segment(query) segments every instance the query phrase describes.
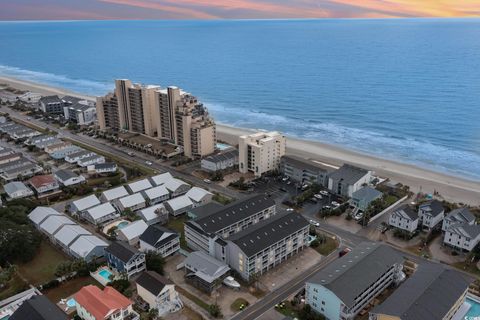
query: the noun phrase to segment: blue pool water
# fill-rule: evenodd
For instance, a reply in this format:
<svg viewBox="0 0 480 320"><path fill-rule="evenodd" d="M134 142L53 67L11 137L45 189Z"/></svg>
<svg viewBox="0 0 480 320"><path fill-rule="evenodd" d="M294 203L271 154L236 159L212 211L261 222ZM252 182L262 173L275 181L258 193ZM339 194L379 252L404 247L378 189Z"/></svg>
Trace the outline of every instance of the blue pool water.
<svg viewBox="0 0 480 320"><path fill-rule="evenodd" d="M117 223L117 228L120 229L121 229L129 225L129 222L125 221L122 222L121 221L118 225Z"/></svg>
<svg viewBox="0 0 480 320"><path fill-rule="evenodd" d="M227 144L219 143L216 144L216 148L218 148L220 150L225 150L229 148L231 148L231 146Z"/></svg>
<svg viewBox="0 0 480 320"><path fill-rule="evenodd" d="M99 275L107 281L111 281L110 278L110 277L112 274L109 270L105 269L104 269L99 272Z"/></svg>
<svg viewBox="0 0 480 320"><path fill-rule="evenodd" d="M76 303L75 299L73 298L69 298L71 299L67 300L66 305L71 308L74 307L75 307Z"/></svg>
<svg viewBox="0 0 480 320"><path fill-rule="evenodd" d="M177 85L199 97L218 122L248 128L274 129L296 137L338 145L391 159L412 163L439 171L480 179L480 19L343 19L297 20L127 21L15 22L0 22L0 74L67 88L81 93L102 95L113 88L115 78L127 78L148 84ZM195 50L185 50L186 43Z"/></svg>
<svg viewBox="0 0 480 320"><path fill-rule="evenodd" d="M471 303L471 307L468 311L464 318L464 320L475 320L480 319L480 303L477 302L469 298L466 299L466 300L470 305Z"/></svg>

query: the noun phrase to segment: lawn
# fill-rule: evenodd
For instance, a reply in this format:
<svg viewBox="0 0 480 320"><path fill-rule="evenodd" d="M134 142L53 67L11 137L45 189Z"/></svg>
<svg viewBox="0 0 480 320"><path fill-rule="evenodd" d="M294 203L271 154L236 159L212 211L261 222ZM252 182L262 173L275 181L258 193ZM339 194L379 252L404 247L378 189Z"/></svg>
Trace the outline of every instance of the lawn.
<svg viewBox="0 0 480 320"><path fill-rule="evenodd" d="M8 283L6 288L2 289L0 292L0 301L16 294L28 289L29 288L28 284L23 281L18 275L19 274L15 274Z"/></svg>
<svg viewBox="0 0 480 320"><path fill-rule="evenodd" d="M63 283L59 286L55 288L49 289L43 293L48 297L50 301L56 303L62 299L70 296L78 291L83 287L89 285L95 285L100 288L103 288L97 281L90 276L85 277L79 277Z"/></svg>
<svg viewBox="0 0 480 320"><path fill-rule="evenodd" d="M18 264L18 271L21 276L31 284L36 286L47 282L56 278L54 274L58 264L69 259L65 254L51 245L47 240L43 240L34 259L27 263L23 264Z"/></svg>
<svg viewBox="0 0 480 320"><path fill-rule="evenodd" d="M111 176L100 177L96 178L88 179L87 184L90 186L100 186L104 184L106 180L107 181L112 181L116 179L120 179L123 178L123 174L121 172L117 172L115 175Z"/></svg>
<svg viewBox="0 0 480 320"><path fill-rule="evenodd" d="M215 193L213 197L213 200L223 205L227 205L234 201L234 199L232 199L221 194L217 193Z"/></svg>
<svg viewBox="0 0 480 320"><path fill-rule="evenodd" d="M240 311L247 307L249 305L248 301L242 298L237 298L231 305L231 310L235 312ZM242 307L243 305L243 309Z"/></svg>
<svg viewBox="0 0 480 320"><path fill-rule="evenodd" d="M324 256L327 256L332 252L336 250L338 246L338 241L327 235L326 236L326 242L314 248L317 252Z"/></svg>
<svg viewBox="0 0 480 320"><path fill-rule="evenodd" d="M184 214L184 216L174 218L170 218L166 226L166 227L175 231L179 233L180 235L180 244L181 248L185 250L190 251L190 250L187 246L186 239L185 241L184 226L184 222L188 221L187 220L187 218Z"/></svg>

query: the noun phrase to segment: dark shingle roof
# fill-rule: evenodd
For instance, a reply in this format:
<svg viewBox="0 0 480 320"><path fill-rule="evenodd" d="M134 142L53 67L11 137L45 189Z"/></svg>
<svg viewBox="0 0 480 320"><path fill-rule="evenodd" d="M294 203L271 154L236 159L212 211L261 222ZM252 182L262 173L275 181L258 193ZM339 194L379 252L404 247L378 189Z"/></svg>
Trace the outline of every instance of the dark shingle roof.
<svg viewBox="0 0 480 320"><path fill-rule="evenodd" d="M325 166L303 158L293 155L286 155L282 157L282 162L286 163L297 168L305 169L314 172L332 172L334 169L331 167Z"/></svg>
<svg viewBox="0 0 480 320"><path fill-rule="evenodd" d="M475 220L475 216L470 212L468 208L464 207L462 208L454 209L447 215L446 219L452 222L453 223L470 223Z"/></svg>
<svg viewBox="0 0 480 320"><path fill-rule="evenodd" d="M196 216L196 219L199 219L205 217L209 215L213 212L216 212L222 209L224 206L214 202L210 202L210 203L194 208L188 211L192 214Z"/></svg>
<svg viewBox="0 0 480 320"><path fill-rule="evenodd" d="M50 96L45 96L41 98L40 97L40 102L47 104L54 103L63 103L63 102L57 95L54 95Z"/></svg>
<svg viewBox="0 0 480 320"><path fill-rule="evenodd" d="M54 304L47 299L46 296L41 295L37 295L22 303L22 304L13 314L9 319L14 320L67 320L68 318L66 314Z"/></svg>
<svg viewBox="0 0 480 320"><path fill-rule="evenodd" d="M318 272L310 279L307 282L324 286L331 291L342 301L349 307L353 306L355 298L372 284L376 282L381 276L395 264L399 264L403 262L402 256L395 250L389 246L377 243L363 242L356 247L350 252L342 257L334 261Z"/></svg>
<svg viewBox="0 0 480 320"><path fill-rule="evenodd" d="M300 215L294 212L289 212L282 214L278 214L270 218L257 223L229 237L227 240L236 244L247 256L251 256L276 243L291 234L309 225L308 221Z"/></svg>
<svg viewBox="0 0 480 320"><path fill-rule="evenodd" d="M433 200L422 204L420 206L421 210L423 208L428 209L429 207L429 210L432 216L435 217L444 212L444 210L443 206L441 202L437 200Z"/></svg>
<svg viewBox="0 0 480 320"><path fill-rule="evenodd" d="M55 172L55 176L59 177L62 181L65 181L71 178L79 177L76 174L69 170L59 170Z"/></svg>
<svg viewBox="0 0 480 320"><path fill-rule="evenodd" d="M139 252L137 249L123 242L112 242L105 250L122 261L126 263L134 256Z"/></svg>
<svg viewBox="0 0 480 320"><path fill-rule="evenodd" d="M206 157L205 160L207 160L211 162L217 163L238 157L239 153L237 149L230 149L232 150L228 150L219 154Z"/></svg>
<svg viewBox="0 0 480 320"><path fill-rule="evenodd" d="M176 232L165 228L160 226L150 225L140 237L139 239L150 245L154 247L159 247L166 243L167 243L180 236ZM167 236L162 239L165 234Z"/></svg>
<svg viewBox="0 0 480 320"><path fill-rule="evenodd" d="M409 205L403 205L397 209L392 213L398 215L399 215L405 218L409 218L410 220L414 220L418 219L418 213L412 209Z"/></svg>
<svg viewBox="0 0 480 320"><path fill-rule="evenodd" d="M154 295L156 296L162 291L165 286L166 285L173 284L173 282L155 272L151 271L146 271L145 273L144 271L136 281L137 285L138 284Z"/></svg>
<svg viewBox="0 0 480 320"><path fill-rule="evenodd" d="M470 282L464 275L457 271L448 269L438 264L426 263L422 263L411 277L403 284L384 302L380 305L374 308L371 313L376 314L383 314L400 318L406 320L443 319L453 306L467 289Z"/></svg>
<svg viewBox="0 0 480 320"><path fill-rule="evenodd" d="M95 169L106 169L115 168L117 166L116 163L110 162L109 164L108 162L106 163L95 164Z"/></svg>
<svg viewBox="0 0 480 320"><path fill-rule="evenodd" d="M204 232L213 233L233 224L270 207L276 205L273 199L264 195L257 195L221 208L217 211L214 211L207 215L194 221Z"/></svg>
<svg viewBox="0 0 480 320"><path fill-rule="evenodd" d="M368 173L368 170L351 165L347 164L344 164L344 165L335 171L330 174L329 177L334 180L343 180L343 182L349 184L353 184L357 182Z"/></svg>

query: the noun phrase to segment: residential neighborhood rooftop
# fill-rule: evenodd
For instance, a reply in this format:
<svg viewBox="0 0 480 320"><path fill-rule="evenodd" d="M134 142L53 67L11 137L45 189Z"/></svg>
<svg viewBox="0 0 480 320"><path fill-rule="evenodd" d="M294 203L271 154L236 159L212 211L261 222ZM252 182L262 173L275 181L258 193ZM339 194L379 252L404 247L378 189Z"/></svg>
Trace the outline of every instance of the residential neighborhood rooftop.
<svg viewBox="0 0 480 320"><path fill-rule="evenodd" d="M336 180L341 180L345 183L350 184L354 184L357 182L367 174L368 174L368 170L351 165L347 164L344 164L343 166L329 174L329 178Z"/></svg>
<svg viewBox="0 0 480 320"><path fill-rule="evenodd" d="M158 225L151 225L146 229L140 237L140 240L145 242L153 247L159 247L168 242L179 236L176 232L160 226Z"/></svg>
<svg viewBox="0 0 480 320"><path fill-rule="evenodd" d="M189 266L189 268L195 270L195 275L204 280L210 283L224 275L226 273L230 271L230 269L228 265L201 251L196 251L190 253L187 257L184 262L185 266Z"/></svg>
<svg viewBox="0 0 480 320"><path fill-rule="evenodd" d="M139 253L139 252L140 251L124 242L118 241L113 241L105 250L105 251L110 253L125 263L129 262L132 257Z"/></svg>
<svg viewBox="0 0 480 320"><path fill-rule="evenodd" d="M174 283L173 282L155 272L151 271L144 271L135 282L144 288L155 296L158 296L166 285L170 285Z"/></svg>
<svg viewBox="0 0 480 320"><path fill-rule="evenodd" d="M124 186L120 186L115 188L107 190L102 193L106 201L112 201L116 199L124 197L130 195Z"/></svg>
<svg viewBox="0 0 480 320"><path fill-rule="evenodd" d="M127 240L131 240L143 234L148 227L148 225L142 220L137 220L128 225L121 229L119 229L119 232L123 234Z"/></svg>
<svg viewBox="0 0 480 320"><path fill-rule="evenodd" d="M95 195L91 195L81 199L73 201L72 204L78 211L82 211L97 205L101 203Z"/></svg>
<svg viewBox="0 0 480 320"><path fill-rule="evenodd" d="M170 180L174 179L172 175L168 172L151 177L151 180L156 186L161 185L165 183Z"/></svg>
<svg viewBox="0 0 480 320"><path fill-rule="evenodd" d="M412 220L416 220L418 217L418 212L417 212L414 210L408 205L403 205L396 210L392 213L398 215L405 219Z"/></svg>
<svg viewBox="0 0 480 320"><path fill-rule="evenodd" d="M111 286L107 286L102 290L92 284L84 287L74 295L75 300L92 315L97 319L106 319L111 312L128 308L133 303Z"/></svg>
<svg viewBox="0 0 480 320"><path fill-rule="evenodd" d="M128 188L130 189L132 193L136 193L153 187L149 180L147 179L144 179L128 184Z"/></svg>

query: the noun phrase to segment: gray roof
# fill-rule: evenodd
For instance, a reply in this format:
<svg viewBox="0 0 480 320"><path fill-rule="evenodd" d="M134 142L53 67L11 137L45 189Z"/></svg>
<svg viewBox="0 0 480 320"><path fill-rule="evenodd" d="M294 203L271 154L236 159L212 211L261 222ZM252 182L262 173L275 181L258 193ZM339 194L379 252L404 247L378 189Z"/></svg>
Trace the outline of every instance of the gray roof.
<svg viewBox="0 0 480 320"><path fill-rule="evenodd" d="M8 318L11 320L67 320L68 316L58 307L53 303L44 295L36 295L23 302L15 312Z"/></svg>
<svg viewBox="0 0 480 320"><path fill-rule="evenodd" d="M222 209L224 206L215 202L211 202L204 205L189 210L189 212L193 215L198 219L205 217L209 215L213 212L216 212Z"/></svg>
<svg viewBox="0 0 480 320"><path fill-rule="evenodd" d="M368 202L370 202L379 198L382 196L382 192L379 191L371 187L367 186L364 187L356 191L352 194L352 198L355 199L364 200Z"/></svg>
<svg viewBox="0 0 480 320"><path fill-rule="evenodd" d="M334 169L331 167L325 166L307 159L302 158L294 155L286 155L282 157L281 161L294 167L307 170L314 172L321 172L325 173L328 172L332 172Z"/></svg>
<svg viewBox="0 0 480 320"><path fill-rule="evenodd" d="M214 163L221 163L221 162L236 158L237 156L237 159L239 155L239 151L236 149L233 149L214 155L209 156L203 159Z"/></svg>
<svg viewBox="0 0 480 320"><path fill-rule="evenodd" d="M334 180L342 180L344 183L349 184L353 184L357 182L369 172L368 170L351 165L348 164L344 164L344 165L335 171L330 174L329 175L330 178Z"/></svg>
<svg viewBox="0 0 480 320"><path fill-rule="evenodd" d="M137 284L144 288L155 296L158 296L162 291L165 286L173 284L173 282L155 272L151 271L144 271L139 277L136 281Z"/></svg>
<svg viewBox="0 0 480 320"><path fill-rule="evenodd" d="M78 112L83 112L89 109L91 109L95 108L94 106L86 105L81 103L75 102L75 103L67 107L70 109L74 110Z"/></svg>
<svg viewBox="0 0 480 320"><path fill-rule="evenodd" d="M65 181L71 178L74 178L79 176L70 170L59 170L54 173L56 177L58 177L61 181Z"/></svg>
<svg viewBox="0 0 480 320"><path fill-rule="evenodd" d="M342 257L334 261L318 272L306 282L320 285L330 290L342 301L349 307L353 306L355 298L371 285L395 264L401 264L404 260L398 252L389 246L377 243L363 242L353 249L353 250Z"/></svg>
<svg viewBox="0 0 480 320"><path fill-rule="evenodd" d="M76 97L68 95L67 95L63 97L62 100L69 103L74 104L72 103L77 103L83 100L85 100L77 97Z"/></svg>
<svg viewBox="0 0 480 320"><path fill-rule="evenodd" d="M118 230L118 233L120 233L129 241L137 237L140 237L145 231L148 227L148 225L142 220L137 220L128 225L123 228Z"/></svg>
<svg viewBox="0 0 480 320"><path fill-rule="evenodd" d="M265 195L258 195L236 202L227 206L221 207L218 211L213 211L208 215L194 220L194 223L198 225L204 232L213 233L247 218L257 213L275 205L275 203L273 199Z"/></svg>
<svg viewBox="0 0 480 320"><path fill-rule="evenodd" d="M124 186L120 186L115 188L107 190L102 193L104 197L107 201L111 201L129 195L128 191L126 190Z"/></svg>
<svg viewBox="0 0 480 320"><path fill-rule="evenodd" d="M52 96L47 96L41 97L39 101L46 104L54 103L58 103L62 104L63 103L62 99L61 99L56 95L50 95Z"/></svg>
<svg viewBox="0 0 480 320"><path fill-rule="evenodd" d="M54 235L59 229L65 225L76 225L76 223L68 218L64 215L63 214L61 215L52 215L48 217L40 224L40 229L44 230L47 234L52 235Z"/></svg>
<svg viewBox="0 0 480 320"><path fill-rule="evenodd" d="M131 195L130 195L120 198L117 200L121 205L124 209L130 208L145 202L145 200L143 196L139 193L135 193Z"/></svg>
<svg viewBox="0 0 480 320"><path fill-rule="evenodd" d="M154 185L161 185L172 179L174 179L172 175L168 172L167 172L151 177L150 179Z"/></svg>
<svg viewBox="0 0 480 320"><path fill-rule="evenodd" d="M34 209L28 214L29 219L35 224L38 225L44 221L49 217L53 215L57 215L58 216L62 215L61 213L50 207L47 207L39 206Z"/></svg>
<svg viewBox="0 0 480 320"><path fill-rule="evenodd" d="M447 231L451 233L454 233L463 237L473 239L477 238L480 234L480 225L472 225L464 223L457 223L448 227Z"/></svg>
<svg viewBox="0 0 480 320"><path fill-rule="evenodd" d="M148 244L153 247L158 248L167 243L179 237L179 236L176 232L160 226L156 225L150 225L140 236L140 240Z"/></svg>
<svg viewBox="0 0 480 320"><path fill-rule="evenodd" d="M55 239L62 244L67 247L80 236L83 235L91 235L91 233L90 232L79 225L65 225L54 235Z"/></svg>
<svg viewBox="0 0 480 320"><path fill-rule="evenodd" d="M94 166L96 170L109 169L116 168L117 166L117 164L113 162L108 162L104 163L98 163L94 165Z"/></svg>
<svg viewBox="0 0 480 320"><path fill-rule="evenodd" d="M82 235L70 245L69 249L75 254L79 257L83 258L87 257L90 253L98 247L106 247L109 245L105 241L93 235Z"/></svg>
<svg viewBox="0 0 480 320"><path fill-rule="evenodd" d="M109 253L125 263L128 263L133 257L139 253L141 252L135 248L124 242L116 241L114 241L104 250Z"/></svg>
<svg viewBox="0 0 480 320"><path fill-rule="evenodd" d="M128 184L127 186L131 191L132 193L136 193L144 190L149 189L153 187L149 180L147 179L141 179L143 180L136 181Z"/></svg>
<svg viewBox="0 0 480 320"><path fill-rule="evenodd" d="M470 212L468 208L464 207L462 208L455 209L450 212L445 219L450 221L452 223L471 223L475 220L475 216Z"/></svg>
<svg viewBox="0 0 480 320"><path fill-rule="evenodd" d="M393 215L397 215L402 217L403 218L411 220L415 220L418 219L418 213L412 209L409 205L403 205L397 209L393 212Z"/></svg>
<svg viewBox="0 0 480 320"><path fill-rule="evenodd" d="M94 195L92 195L73 201L72 204L78 211L82 211L92 207L100 204L100 202L96 196Z"/></svg>
<svg viewBox="0 0 480 320"><path fill-rule="evenodd" d="M189 254L187 258L185 259L184 264L189 270L194 270L196 276L210 283L219 278L229 271L230 269L226 264L218 260L203 252L199 251L196 251Z"/></svg>
<svg viewBox="0 0 480 320"><path fill-rule="evenodd" d="M419 208L430 212L430 216L431 215L434 217L439 216L437 215L443 214L444 210L443 206L441 202L437 200L431 200L433 201L429 201L420 205Z"/></svg>
<svg viewBox="0 0 480 320"><path fill-rule="evenodd" d="M404 320L444 319L446 315L468 288L470 281L458 271L447 269L443 266L439 264L427 263L421 263L411 277L397 289L393 293L387 300L372 310L371 314L382 314L397 317Z"/></svg>
<svg viewBox="0 0 480 320"><path fill-rule="evenodd" d="M9 196L14 193L18 191L29 191L29 193L33 194L33 190L32 192L23 182L16 181L5 184L4 187L3 185L4 190Z"/></svg>
<svg viewBox="0 0 480 320"><path fill-rule="evenodd" d="M90 216L95 220L99 219L112 214L117 214L116 210L112 204L108 202L106 202L90 208L86 210L86 213Z"/></svg>
<svg viewBox="0 0 480 320"><path fill-rule="evenodd" d="M257 223L241 231L230 236L227 240L234 243L249 257L261 251L278 242L301 229L309 226L309 222L299 214L294 212L289 212L282 214L277 214L270 218Z"/></svg>

